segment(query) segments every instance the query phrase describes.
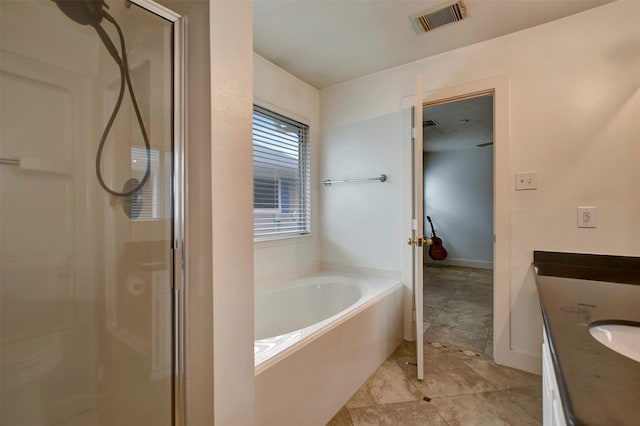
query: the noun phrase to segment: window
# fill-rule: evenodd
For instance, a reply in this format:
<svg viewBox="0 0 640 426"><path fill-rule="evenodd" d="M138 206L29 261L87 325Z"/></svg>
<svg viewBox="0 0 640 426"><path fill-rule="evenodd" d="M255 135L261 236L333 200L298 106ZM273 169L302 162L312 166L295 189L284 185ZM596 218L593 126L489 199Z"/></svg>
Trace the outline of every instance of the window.
<svg viewBox="0 0 640 426"><path fill-rule="evenodd" d="M171 177L172 175L172 153L151 149L150 152L150 176L141 190L142 196L142 207L139 216L133 220L142 221L149 221L167 219L172 219ZM147 163L147 153L145 148L131 147L131 167L132 175L141 181L146 171Z"/></svg>
<svg viewBox="0 0 640 426"><path fill-rule="evenodd" d="M258 106L254 106L253 119L253 168L254 172L253 233L255 237L305 234L310 232L310 165L308 141L308 126Z"/></svg>

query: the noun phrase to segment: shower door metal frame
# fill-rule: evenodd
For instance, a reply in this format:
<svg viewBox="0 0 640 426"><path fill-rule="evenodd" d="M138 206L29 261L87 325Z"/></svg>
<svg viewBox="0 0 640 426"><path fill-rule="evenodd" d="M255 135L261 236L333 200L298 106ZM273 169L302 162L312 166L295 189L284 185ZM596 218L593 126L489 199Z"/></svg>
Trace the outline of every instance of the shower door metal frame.
<svg viewBox="0 0 640 426"><path fill-rule="evenodd" d="M173 263L172 268L172 343L172 417L174 426L186 426L185 345L185 338L186 334L185 321L186 296L184 247L185 237L185 198L186 190L185 167L185 123L186 113L185 90L185 18L180 15L152 0L127 0L132 3L172 23L172 81L173 85L172 94L172 153L173 157L172 192L173 223L172 236Z"/></svg>

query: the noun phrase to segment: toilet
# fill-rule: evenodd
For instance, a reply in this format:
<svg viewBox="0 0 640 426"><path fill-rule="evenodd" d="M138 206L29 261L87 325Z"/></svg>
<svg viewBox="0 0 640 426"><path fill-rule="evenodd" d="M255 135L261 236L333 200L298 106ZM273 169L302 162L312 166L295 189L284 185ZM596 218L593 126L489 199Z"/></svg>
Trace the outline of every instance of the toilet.
<svg viewBox="0 0 640 426"><path fill-rule="evenodd" d="M10 425L45 425L45 420L41 402L40 381L42 377L51 371L62 360L63 350L59 332L48 335L12 343L2 343L1 356L0 388L3 394L0 418L0 423Z"/></svg>

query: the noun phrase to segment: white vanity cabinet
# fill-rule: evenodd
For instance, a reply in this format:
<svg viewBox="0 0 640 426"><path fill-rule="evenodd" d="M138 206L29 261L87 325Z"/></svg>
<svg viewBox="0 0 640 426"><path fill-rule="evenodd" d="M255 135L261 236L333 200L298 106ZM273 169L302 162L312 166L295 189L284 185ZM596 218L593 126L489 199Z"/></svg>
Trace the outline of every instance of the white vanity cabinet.
<svg viewBox="0 0 640 426"><path fill-rule="evenodd" d="M543 394L543 426L566 426L566 422L559 392L559 389L554 369L546 331L543 326L543 334L544 338L542 346Z"/></svg>

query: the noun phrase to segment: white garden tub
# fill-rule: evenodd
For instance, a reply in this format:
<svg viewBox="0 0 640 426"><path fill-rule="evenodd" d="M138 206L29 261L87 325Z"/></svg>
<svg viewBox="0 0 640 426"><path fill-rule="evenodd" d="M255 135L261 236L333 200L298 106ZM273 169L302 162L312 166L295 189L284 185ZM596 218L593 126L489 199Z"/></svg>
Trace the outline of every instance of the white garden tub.
<svg viewBox="0 0 640 426"><path fill-rule="evenodd" d="M349 275L319 274L273 286L256 292L255 305L255 319L256 425L324 425L402 341L402 284L394 280Z"/></svg>

